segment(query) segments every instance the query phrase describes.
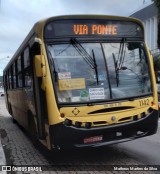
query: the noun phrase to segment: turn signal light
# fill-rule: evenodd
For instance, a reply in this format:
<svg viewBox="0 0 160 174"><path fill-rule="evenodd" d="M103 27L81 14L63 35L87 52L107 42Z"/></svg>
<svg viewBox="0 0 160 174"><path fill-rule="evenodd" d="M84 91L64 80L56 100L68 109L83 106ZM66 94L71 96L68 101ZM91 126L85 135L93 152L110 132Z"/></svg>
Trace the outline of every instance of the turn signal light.
<svg viewBox="0 0 160 174"><path fill-rule="evenodd" d="M66 114L62 113L60 114L61 118L64 118L66 116L64 115Z"/></svg>

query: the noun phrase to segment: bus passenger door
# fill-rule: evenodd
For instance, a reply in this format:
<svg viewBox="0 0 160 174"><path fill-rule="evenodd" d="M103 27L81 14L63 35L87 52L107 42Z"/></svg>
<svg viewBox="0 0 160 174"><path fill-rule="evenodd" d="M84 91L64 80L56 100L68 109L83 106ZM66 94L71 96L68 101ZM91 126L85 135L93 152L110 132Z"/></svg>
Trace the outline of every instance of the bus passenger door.
<svg viewBox="0 0 160 174"><path fill-rule="evenodd" d="M38 131L38 138L42 140L46 139L45 138L45 122L46 108L45 91L41 88L42 84L42 77L37 75L36 70L37 68L36 55L39 54L39 45L37 44L32 48L33 66L33 85L34 97L36 109L36 119Z"/></svg>

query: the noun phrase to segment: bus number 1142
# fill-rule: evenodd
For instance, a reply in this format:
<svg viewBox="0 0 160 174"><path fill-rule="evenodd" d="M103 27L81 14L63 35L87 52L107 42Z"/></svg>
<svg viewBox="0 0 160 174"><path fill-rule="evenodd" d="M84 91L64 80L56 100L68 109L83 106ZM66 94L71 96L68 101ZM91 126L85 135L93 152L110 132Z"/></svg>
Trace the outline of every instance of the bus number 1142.
<svg viewBox="0 0 160 174"><path fill-rule="evenodd" d="M146 100L140 100L139 102L141 107L144 106L149 106L149 99L144 99Z"/></svg>

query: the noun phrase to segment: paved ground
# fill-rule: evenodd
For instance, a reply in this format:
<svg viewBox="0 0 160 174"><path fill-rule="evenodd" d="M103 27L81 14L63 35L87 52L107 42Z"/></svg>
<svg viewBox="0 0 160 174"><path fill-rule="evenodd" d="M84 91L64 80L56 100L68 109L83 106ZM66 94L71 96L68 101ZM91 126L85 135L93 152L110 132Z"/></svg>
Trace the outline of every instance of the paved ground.
<svg viewBox="0 0 160 174"><path fill-rule="evenodd" d="M6 160L3 148L1 141L1 137L0 138L0 166L2 166L6 165ZM3 172L0 173L5 174L7 173L3 171ZM0 134L2 137L2 133L0 133Z"/></svg>
<svg viewBox="0 0 160 174"><path fill-rule="evenodd" d="M50 165L50 164L46 158L37 150L29 138L26 133L21 127L16 124L13 124L11 116L8 113L5 107L4 100L1 99L0 102L0 130L2 138L2 142L4 150L6 157L6 161L7 165L21 165L19 166L28 165L32 165L30 166L37 165ZM37 173L39 172L35 172L33 173ZM51 172L46 172L49 173Z"/></svg>
<svg viewBox="0 0 160 174"><path fill-rule="evenodd" d="M135 173L148 174L154 172L136 171L106 171L110 169L108 167L110 164L113 168L113 165L117 166L118 165L122 166L126 165L130 166L131 165L141 165L144 163L141 163L132 158L132 156L128 156L125 152L121 152L117 146L109 146L104 148L90 149L82 149L76 150L64 151L57 153L52 153L48 151L39 144L33 145L30 139L27 135L25 131L16 124L13 124L11 116L8 113L5 108L4 100L0 99L0 131L2 138L2 142L6 158L7 165L32 166L36 165L48 167L49 171L37 172L7 172L10 174L19 173L17 174L26 173L31 173L36 174L34 173L59 174L96 174L103 173L112 174Z"/></svg>

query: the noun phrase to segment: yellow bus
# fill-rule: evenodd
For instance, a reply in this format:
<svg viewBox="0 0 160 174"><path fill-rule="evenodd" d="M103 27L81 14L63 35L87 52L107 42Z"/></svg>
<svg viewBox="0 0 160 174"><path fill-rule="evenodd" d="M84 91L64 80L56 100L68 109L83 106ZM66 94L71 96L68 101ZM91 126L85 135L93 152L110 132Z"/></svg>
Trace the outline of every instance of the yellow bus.
<svg viewBox="0 0 160 174"><path fill-rule="evenodd" d="M5 101L9 112L13 117L13 120L17 122L30 132L32 136L36 138L50 150L57 149L62 149L72 147L94 147L123 142L151 135L156 133L158 124L158 101L156 83L154 73L152 57L150 52L146 45L144 37L144 29L142 23L136 19L126 17L95 15L69 15L53 17L37 22L14 55L4 70Z"/></svg>

